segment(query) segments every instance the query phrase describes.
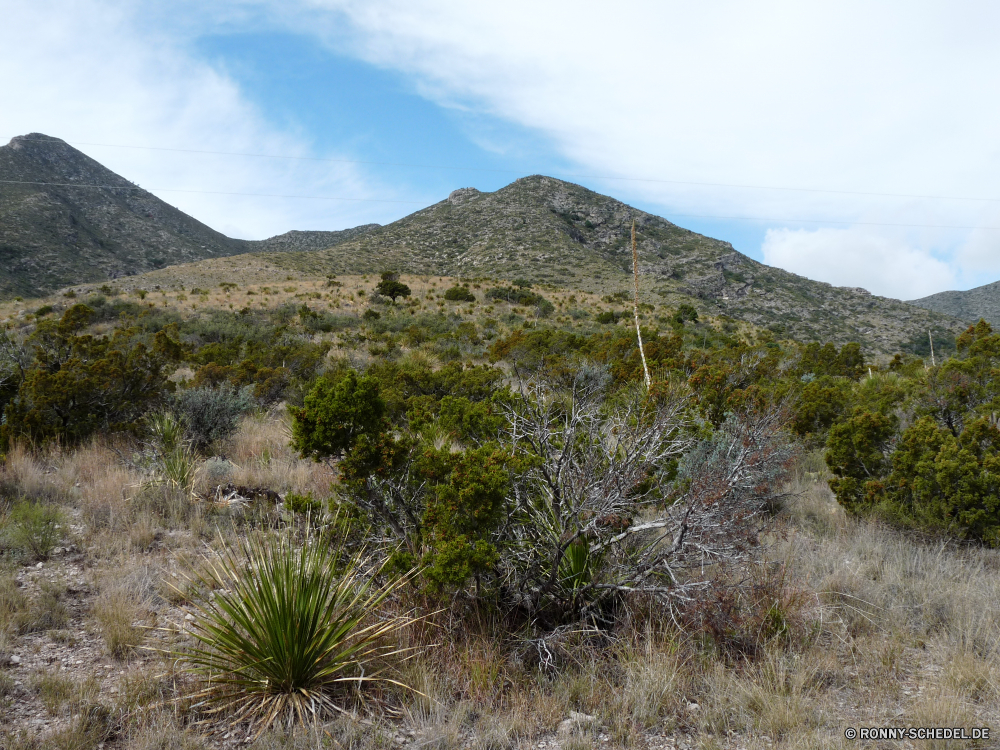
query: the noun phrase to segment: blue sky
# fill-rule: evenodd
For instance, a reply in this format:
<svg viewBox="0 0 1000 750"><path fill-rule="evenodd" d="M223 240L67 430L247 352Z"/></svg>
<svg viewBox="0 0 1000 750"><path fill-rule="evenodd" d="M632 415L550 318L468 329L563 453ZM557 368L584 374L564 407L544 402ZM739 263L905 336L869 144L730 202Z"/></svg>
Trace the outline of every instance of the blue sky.
<svg viewBox="0 0 1000 750"><path fill-rule="evenodd" d="M997 140L1000 9L987 2L852 2L824 6L786 1L688 3L629 0L620 3L511 1L494 5L441 0L219 0L209 5L180 0L0 0L6 30L0 61L5 86L0 115L0 141L31 131L60 137L217 229L235 236L259 238L294 229L337 229L373 221L387 223L467 185L492 191L523 175L542 173L570 179L732 244L754 258L817 279L905 299L1000 279L1000 144ZM227 156L222 151L295 158Z"/></svg>
<svg viewBox="0 0 1000 750"><path fill-rule="evenodd" d="M282 127L308 134L317 153L348 149L357 159L370 162L365 168L382 180L402 184L421 206L440 200L456 187L472 186L483 191L494 191L523 176L535 173L558 176L593 187L603 182L605 191L645 210L661 214L665 207L647 200L625 180L596 180L559 154L557 146L543 134L492 115L464 107L443 106L420 95L409 77L335 52L307 35L288 32L253 31L205 35L195 41L198 56L236 81L253 103ZM766 226L758 222L714 220L685 215L675 221L696 231L726 239L760 261ZM407 212L389 209L385 214L387 222ZM321 224L310 228L331 228Z"/></svg>

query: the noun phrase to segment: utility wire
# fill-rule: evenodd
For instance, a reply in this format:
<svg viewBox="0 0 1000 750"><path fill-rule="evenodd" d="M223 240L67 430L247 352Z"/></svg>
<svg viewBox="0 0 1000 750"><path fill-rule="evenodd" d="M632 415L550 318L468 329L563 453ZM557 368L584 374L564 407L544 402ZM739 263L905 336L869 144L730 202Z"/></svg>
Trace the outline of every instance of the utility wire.
<svg viewBox="0 0 1000 750"><path fill-rule="evenodd" d="M651 183L764 190L878 197L980 202L1000 202L1000 198L945 196L831 189L758 185L733 183L673 180L654 178L585 174L556 171L555 173L576 179L606 180ZM33 139L21 138L20 140L39 142L50 142L103 147L209 155L239 156L247 157L382 166L392 166L425 169L435 169L470 172L483 172L509 174L524 174L517 170L392 162L281 155L245 152L234 152L126 145L76 141L65 141L61 139Z"/></svg>
<svg viewBox="0 0 1000 750"><path fill-rule="evenodd" d="M0 180L1 184L15 184L83 188L139 191L144 192L164 192L255 197L287 198L317 200L325 200L423 205L421 201L414 201L383 199L376 199L348 197L266 194L220 191L213 191L182 189L156 188L147 189L136 186L102 185L97 185L8 180Z"/></svg>
<svg viewBox="0 0 1000 750"><path fill-rule="evenodd" d="M16 184L60 187L140 191L145 192L168 192L177 193L301 199L421 205L426 203L419 201L414 201L345 197L269 194L160 188L147 189L136 186L99 185L8 180L0 180L0 184ZM832 224L910 228L958 229L967 230L1000 230L1000 227L963 225L941 225L854 221L827 219L811 219L713 215L678 213L671 212L670 216L675 217L781 223ZM504 203L503 207L517 207L513 204ZM525 206L525 208L537 208L537 206Z"/></svg>

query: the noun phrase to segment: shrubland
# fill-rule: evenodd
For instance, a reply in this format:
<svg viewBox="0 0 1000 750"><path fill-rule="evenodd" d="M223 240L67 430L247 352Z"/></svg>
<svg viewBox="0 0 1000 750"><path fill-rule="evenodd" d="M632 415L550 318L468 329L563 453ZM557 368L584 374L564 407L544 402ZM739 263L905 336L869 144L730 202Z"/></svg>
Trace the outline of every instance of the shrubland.
<svg viewBox="0 0 1000 750"><path fill-rule="evenodd" d="M858 345L798 344L693 309L643 307L642 334L653 383L646 388L627 300L479 279L404 279L387 275L243 290L234 284L156 306L87 295L8 329L0 337L0 564L0 741L6 747L202 747L249 742L260 748L297 746L576 747L841 747L844 727L878 724L982 726L1000 707L1000 571L995 378L1000 337L982 322L958 338L954 356L932 366L911 356L869 363Z"/></svg>

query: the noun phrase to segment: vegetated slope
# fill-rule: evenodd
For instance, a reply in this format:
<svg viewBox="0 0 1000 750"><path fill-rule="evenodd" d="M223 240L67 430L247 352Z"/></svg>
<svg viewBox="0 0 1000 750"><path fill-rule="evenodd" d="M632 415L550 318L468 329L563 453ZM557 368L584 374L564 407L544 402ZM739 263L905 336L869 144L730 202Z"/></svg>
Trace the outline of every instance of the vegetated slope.
<svg viewBox="0 0 1000 750"><path fill-rule="evenodd" d="M290 252L313 251L329 248L337 244L351 240L380 227L378 224L367 224L343 230L335 231L301 231L295 230L263 240L257 240L245 241L246 252Z"/></svg>
<svg viewBox="0 0 1000 750"><path fill-rule="evenodd" d="M1000 281L998 281L965 291L946 291L908 302L909 304L972 322L984 319L994 326L1000 326Z"/></svg>
<svg viewBox="0 0 1000 750"><path fill-rule="evenodd" d="M0 297L36 296L63 286L131 275L176 264L255 251L307 250L330 246L369 230L373 225L337 232L293 232L266 240L251 242L229 238L155 197L59 139L35 133L15 138L0 149Z"/></svg>
<svg viewBox="0 0 1000 750"><path fill-rule="evenodd" d="M731 244L694 233L668 221L571 183L543 176L525 177L491 194L467 187L453 192L448 199L325 251L268 257L275 264L308 272L369 273L387 270L469 277L490 276L607 292L627 290L631 276L630 222L636 221L644 302L693 303L704 312L745 320L798 340L857 341L874 353L918 350L930 329L946 339L965 326L954 318L856 289L835 287L761 264L736 251Z"/></svg>
<svg viewBox="0 0 1000 750"><path fill-rule="evenodd" d="M0 277L0 294L32 296L64 285L134 274L173 264L245 252L245 245L212 229L148 193L62 141L37 133L12 139L8 145L0 148ZM73 185L101 185L101 189Z"/></svg>

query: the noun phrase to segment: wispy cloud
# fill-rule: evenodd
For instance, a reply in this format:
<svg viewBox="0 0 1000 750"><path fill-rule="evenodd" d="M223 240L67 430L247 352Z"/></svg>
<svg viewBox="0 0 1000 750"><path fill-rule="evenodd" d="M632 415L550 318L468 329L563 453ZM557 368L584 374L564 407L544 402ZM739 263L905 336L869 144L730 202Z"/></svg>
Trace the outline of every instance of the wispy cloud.
<svg viewBox="0 0 1000 750"><path fill-rule="evenodd" d="M541 3L519 0L498 4L437 0L310 0L296 8L336 48L412 75L424 93L446 105L462 104L545 132L566 156L593 173L755 186L777 186L915 195L1000 198L1000 145L994 136L1000 101L983 93L996 89L1000 50L995 43L1000 7L985 1L946 6L930 2L804 4L781 0L749 4L732 0L712 2ZM979 227L983 220L983 202L724 187L607 182L604 186L657 203L670 212L762 217L765 227L802 227L793 219L867 223L865 234L892 244L896 229L873 226L882 223ZM934 249L943 254L952 273L938 277L938 285L1000 272L1000 233L981 235L978 268L963 272L961 248L969 241L969 229L935 230ZM914 296L922 288L884 279L900 296ZM820 278L829 272L819 264L799 267ZM829 243L845 233L826 232Z"/></svg>
<svg viewBox="0 0 1000 750"><path fill-rule="evenodd" d="M589 186L653 207L684 225L684 214L749 217L767 246L745 249L815 278L911 298L955 284L984 283L1000 276L1000 225L998 202L925 197L1000 198L999 98L992 96L1000 69L1000 6L985 0L827 3L652 0L476 3L461 0L220 0L215 3L89 0L41 0L5 9L0 71L6 83L0 130L10 136L34 129L76 140L179 146L216 150L315 155L316 134L279 124L253 106L234 80L193 53L191 41L204 33L290 31L319 41L332 52L402 73L430 102L536 132L582 174L661 179L668 183L586 179ZM393 185L377 181L359 165L176 156L89 148L89 154L149 187L206 187L223 191L403 198ZM172 194L170 200L216 227L242 236L258 236L295 227L338 226L400 215L401 208ZM831 266L809 246L849 255L860 241L869 251L867 262L846 268ZM495 152L516 148L500 129L477 141ZM911 261L936 273L900 274L892 269L905 248Z"/></svg>
<svg viewBox="0 0 1000 750"><path fill-rule="evenodd" d="M311 155L309 134L276 127L248 101L235 82L193 55L177 27L151 25L142 4L102 2L98 0L37 0L6 7L3 16L4 40L0 58L0 77L4 82L4 104L0 109L0 134L9 137L35 131L69 140L101 144L170 147L208 151ZM80 149L147 189L171 188L197 191L392 198L392 190L372 183L356 166L321 162L233 158L226 156L79 145ZM386 207L342 203L172 192L160 196L219 230L235 236L257 238L293 229L334 228L386 216Z"/></svg>

